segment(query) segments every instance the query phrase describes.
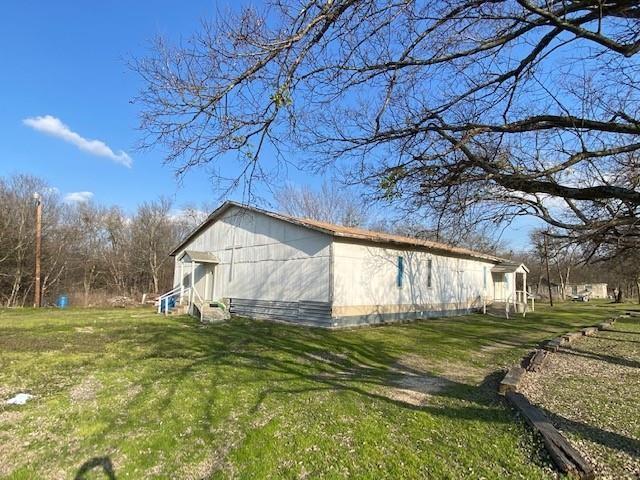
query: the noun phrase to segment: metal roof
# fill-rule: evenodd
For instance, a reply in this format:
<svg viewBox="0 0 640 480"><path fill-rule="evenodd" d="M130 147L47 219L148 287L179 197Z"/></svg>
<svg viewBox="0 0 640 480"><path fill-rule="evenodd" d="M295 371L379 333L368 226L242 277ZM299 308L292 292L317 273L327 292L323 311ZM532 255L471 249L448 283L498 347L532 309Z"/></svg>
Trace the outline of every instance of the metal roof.
<svg viewBox="0 0 640 480"><path fill-rule="evenodd" d="M497 273L512 273L516 272L520 268L524 269L529 274L529 269L525 265L521 263L516 263L508 261L505 261L492 267L491 271Z"/></svg>
<svg viewBox="0 0 640 480"><path fill-rule="evenodd" d="M188 257L188 261L192 261L198 263L211 263L216 264L221 263L219 259L216 255L211 252L189 250L185 250L178 260L182 260L185 256Z"/></svg>
<svg viewBox="0 0 640 480"><path fill-rule="evenodd" d="M179 251L190 243L192 239L214 222L226 211L233 206L248 211L255 212L293 224L317 231L339 238L350 239L386 245L404 247L415 247L420 250L424 249L442 253L485 260L492 263L501 263L508 262L508 260L492 255L438 242L351 227L347 227L309 219L290 216L231 201L227 201L211 213L207 219L190 233L180 244L173 249L170 255L175 256Z"/></svg>

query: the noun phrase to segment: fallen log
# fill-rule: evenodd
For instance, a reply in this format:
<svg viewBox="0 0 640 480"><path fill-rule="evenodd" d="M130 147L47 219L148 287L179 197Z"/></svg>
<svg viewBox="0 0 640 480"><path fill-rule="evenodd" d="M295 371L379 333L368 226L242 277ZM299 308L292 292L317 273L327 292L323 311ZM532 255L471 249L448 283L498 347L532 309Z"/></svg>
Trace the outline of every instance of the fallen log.
<svg viewBox="0 0 640 480"><path fill-rule="evenodd" d="M570 343L576 339L582 337L582 332L571 332L562 336L564 343Z"/></svg>
<svg viewBox="0 0 640 480"><path fill-rule="evenodd" d="M533 429L541 435L545 446L550 456L560 471L568 475L576 476L581 479L590 480L595 478L595 473L592 467L582 456L552 424L541 409L531 404L525 396L517 392L510 391L505 394L507 399L523 416L527 422Z"/></svg>
<svg viewBox="0 0 640 480"><path fill-rule="evenodd" d="M560 346L561 346L565 343L563 339L560 337L558 337L547 341L542 344L542 348L548 351L553 352L557 352Z"/></svg>
<svg viewBox="0 0 640 480"><path fill-rule="evenodd" d="M540 349L535 352L530 361L527 369L528 371L537 372L541 370L547 357L550 353L548 351Z"/></svg>
<svg viewBox="0 0 640 480"><path fill-rule="evenodd" d="M598 328L596 327L585 327L587 328L583 328L582 331L581 331L584 336L590 336L594 335L598 332Z"/></svg>
<svg viewBox="0 0 640 480"><path fill-rule="evenodd" d="M509 370L501 382L499 386L499 394L504 395L508 392L513 391L517 391L520 382L522 378L526 371L525 369L519 366L512 366Z"/></svg>

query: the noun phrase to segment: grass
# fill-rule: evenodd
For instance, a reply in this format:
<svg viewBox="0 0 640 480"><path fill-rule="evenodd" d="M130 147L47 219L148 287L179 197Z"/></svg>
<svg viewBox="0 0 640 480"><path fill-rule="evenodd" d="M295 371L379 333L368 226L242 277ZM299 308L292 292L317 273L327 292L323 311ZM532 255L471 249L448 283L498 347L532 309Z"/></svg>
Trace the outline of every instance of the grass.
<svg viewBox="0 0 640 480"><path fill-rule="evenodd" d="M612 306L567 304L509 320L477 315L371 328L331 331L239 319L203 328L190 317L163 317L146 310L0 310L0 399L4 400L19 392L31 392L36 398L23 406L0 405L0 478L24 479L39 478L101 478L102 470L112 470L117 479L164 478L369 478L551 478L555 475L542 449L511 409L494 393L500 372L543 339L607 318Z"/></svg>
<svg viewBox="0 0 640 480"><path fill-rule="evenodd" d="M638 372L640 365L640 318L618 320L613 331L600 332L594 337L585 337L560 350L556 355L552 356L543 372L527 377L526 393L547 411L548 415L589 460L594 465L598 478L609 479L640 478L640 410L637 403L640 393L640 379Z"/></svg>

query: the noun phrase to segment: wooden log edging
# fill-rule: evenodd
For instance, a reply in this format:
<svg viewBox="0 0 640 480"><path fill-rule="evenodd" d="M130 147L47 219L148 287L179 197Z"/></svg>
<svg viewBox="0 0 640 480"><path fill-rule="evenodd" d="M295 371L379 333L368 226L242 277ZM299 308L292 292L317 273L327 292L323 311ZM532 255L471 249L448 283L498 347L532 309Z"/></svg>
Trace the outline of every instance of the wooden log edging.
<svg viewBox="0 0 640 480"><path fill-rule="evenodd" d="M542 410L531 403L519 390L520 384L527 372L538 372L542 369L547 358L562 346L571 343L580 337L596 335L599 330L612 330L617 317L615 317L597 325L583 328L576 332L569 332L561 336L542 342L539 348L526 355L519 364L510 368L498 387L498 393L506 398L512 406L516 408L535 432L541 435L545 447L554 463L561 472L586 480L595 479L595 472L593 468L588 462L553 425Z"/></svg>
<svg viewBox="0 0 640 480"><path fill-rule="evenodd" d="M552 424L542 410L530 403L528 399L521 393L513 391L509 391L505 395L507 399L521 414L534 431L541 435L546 449L554 462L560 471L566 474L576 476L581 479L587 480L591 480L595 478L595 471L587 461Z"/></svg>
<svg viewBox="0 0 640 480"><path fill-rule="evenodd" d="M519 384L523 377L526 371L525 369L519 366L512 366L507 373L504 378L499 385L499 392L502 396L509 392L517 392Z"/></svg>
<svg viewBox="0 0 640 480"><path fill-rule="evenodd" d="M542 369L547 358L550 353L547 350L537 349L531 359L527 368L527 371L536 372L540 371Z"/></svg>

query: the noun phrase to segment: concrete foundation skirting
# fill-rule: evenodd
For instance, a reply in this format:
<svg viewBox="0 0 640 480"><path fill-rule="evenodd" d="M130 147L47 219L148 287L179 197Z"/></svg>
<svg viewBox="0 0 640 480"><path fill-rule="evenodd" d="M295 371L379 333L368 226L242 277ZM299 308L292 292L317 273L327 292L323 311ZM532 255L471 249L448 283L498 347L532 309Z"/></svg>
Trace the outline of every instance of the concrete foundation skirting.
<svg viewBox="0 0 640 480"><path fill-rule="evenodd" d="M361 326L387 324L392 323L407 322L422 319L466 315L477 310L468 307L463 309L428 310L384 313L373 313L360 315L342 316L335 316L332 320L332 328L344 328Z"/></svg>
<svg viewBox="0 0 640 480"><path fill-rule="evenodd" d="M313 326L334 329L412 321L422 319L465 315L479 310L479 307L470 303L462 305L450 303L434 304L368 305L342 306L333 306L328 302L306 301L281 301L253 299L228 298L229 312L235 315L255 319L276 321L308 326Z"/></svg>

